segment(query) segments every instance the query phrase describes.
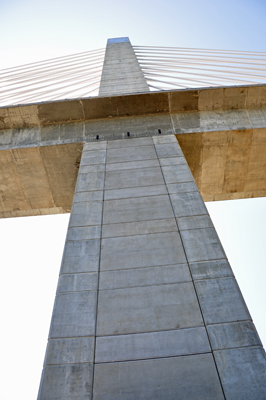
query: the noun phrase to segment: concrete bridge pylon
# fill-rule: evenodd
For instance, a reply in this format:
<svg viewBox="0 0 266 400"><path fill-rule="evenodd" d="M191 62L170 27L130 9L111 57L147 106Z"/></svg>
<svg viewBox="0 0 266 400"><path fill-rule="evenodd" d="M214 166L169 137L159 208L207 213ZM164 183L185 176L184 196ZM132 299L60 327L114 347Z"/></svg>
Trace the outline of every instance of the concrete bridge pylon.
<svg viewBox="0 0 266 400"><path fill-rule="evenodd" d="M50 103L27 107L27 119L37 133L33 147L29 135L29 128L17 121L26 117L18 106L16 116L16 130L26 137L25 158L31 148L40 148L38 162L42 159L47 175L42 177L50 182L58 164L66 157L70 160L60 176L69 173L76 187L51 185L50 207L62 212L69 211L69 201L73 200L40 386L38 400L173 400L266 400L266 359L264 350L203 200L241 195L248 197L252 190L263 195L263 187L250 184L250 173L245 167L244 150L249 146L258 152L251 157L262 161L266 128L266 88L258 85L256 99L253 87L208 89L151 93L128 38L108 39L98 98ZM195 167L194 157L199 147L204 155ZM232 160L237 161L242 160L238 165L238 176L232 172ZM254 126L245 128L242 124L248 114ZM4 151L20 153L9 143ZM218 184L216 178L222 167L224 172ZM213 170L204 175L211 159ZM250 168L259 168L255 161ZM249 183L240 186L241 179Z"/></svg>

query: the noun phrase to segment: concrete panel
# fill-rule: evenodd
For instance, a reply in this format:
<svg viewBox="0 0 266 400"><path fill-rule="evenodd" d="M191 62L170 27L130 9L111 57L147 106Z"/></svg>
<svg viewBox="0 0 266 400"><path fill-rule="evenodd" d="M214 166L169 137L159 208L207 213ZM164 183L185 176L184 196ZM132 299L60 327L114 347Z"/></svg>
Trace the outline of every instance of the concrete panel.
<svg viewBox="0 0 266 400"><path fill-rule="evenodd" d="M161 167L162 166L171 166L175 165L176 166L182 164L187 164L185 158L183 157L176 157L172 158L161 158L159 159Z"/></svg>
<svg viewBox="0 0 266 400"><path fill-rule="evenodd" d="M85 202L94 201L102 201L103 199L103 191L92 191L90 192L83 192L75 193L73 203Z"/></svg>
<svg viewBox="0 0 266 400"><path fill-rule="evenodd" d="M57 292L71 292L82 291L97 290L98 288L98 273L96 272L92 272L90 273L68 274L64 274L59 277Z"/></svg>
<svg viewBox="0 0 266 400"><path fill-rule="evenodd" d="M154 144L159 144L176 143L177 141L175 135L169 135L165 136L153 136L152 139Z"/></svg>
<svg viewBox="0 0 266 400"><path fill-rule="evenodd" d="M91 336L95 335L95 319L96 315L97 293L96 291L88 291L86 292L78 292L60 293L56 296L52 320L50 329L49 338L58 338L84 336Z"/></svg>
<svg viewBox="0 0 266 400"><path fill-rule="evenodd" d="M177 329L203 325L202 319L193 284L189 282L154 286L138 287L122 289L104 290L99 291L97 323L97 336L101 336L121 334L150 332L155 331Z"/></svg>
<svg viewBox="0 0 266 400"><path fill-rule="evenodd" d="M115 189L145 186L163 185L164 183L162 172L160 167L156 167L150 168L137 169L122 171L116 171L106 172L105 189Z"/></svg>
<svg viewBox="0 0 266 400"><path fill-rule="evenodd" d="M104 202L103 221L104 224L120 223L127 222L133 222L145 220L162 219L173 218L173 212L170 201L168 196L152 196L150 197L130 198L114 200L109 200Z"/></svg>
<svg viewBox="0 0 266 400"><path fill-rule="evenodd" d="M93 364L74 364L70 365L50 366L44 368L38 398L37 400L88 400L92 399L91 392L92 392Z"/></svg>
<svg viewBox="0 0 266 400"><path fill-rule="evenodd" d="M168 195L167 190L165 185L159 185L157 186L153 186L139 187L122 189L106 190L104 196L106 201L107 200L126 198L141 197L149 196Z"/></svg>
<svg viewBox="0 0 266 400"><path fill-rule="evenodd" d="M182 157L183 155L182 151L178 143L176 142L177 143L165 144L155 144L156 152L158 156L158 158L166 158L171 157L169 158L176 157Z"/></svg>
<svg viewBox="0 0 266 400"><path fill-rule="evenodd" d="M107 225L103 225L102 233L102 237L104 238L108 237L129 236L145 234L152 234L156 233L165 232L177 231L177 226L176 222L174 218L170 219L164 219L158 220L144 221L125 223L119 224L121 223Z"/></svg>
<svg viewBox="0 0 266 400"><path fill-rule="evenodd" d="M135 161L129 162L109 164L106 165L106 170L107 172L111 171L122 170L129 170L143 168L148 168L159 167L160 165L158 159L153 159L151 160Z"/></svg>
<svg viewBox="0 0 266 400"><path fill-rule="evenodd" d="M101 337L97 337L96 342L96 355L95 362L108 362L132 360L176 356L201 353L206 353L211 351L206 331L204 327L200 327L198 328L194 328L138 334L124 335Z"/></svg>
<svg viewBox="0 0 266 400"><path fill-rule="evenodd" d="M114 171L106 172L105 189L114 189L132 187L150 186L159 185L163 185L164 181L162 173L160 167L155 167L153 168L149 168L137 169L121 171Z"/></svg>
<svg viewBox="0 0 266 400"><path fill-rule="evenodd" d="M76 190L78 192L96 191L100 191L103 190L104 186L104 181L105 173L103 172L99 172L97 173L83 174L79 174L77 179Z"/></svg>
<svg viewBox="0 0 266 400"><path fill-rule="evenodd" d="M69 225L69 227L78 227L94 225L101 225L102 216L102 212L103 202L101 201L95 201L93 202L84 202L74 203L72 207Z"/></svg>
<svg viewBox="0 0 266 400"><path fill-rule="evenodd" d="M191 263L189 264L192 275L194 280L205 279L213 278L228 277L233 275L232 271L228 262L225 258L221 260L217 260L204 262Z"/></svg>
<svg viewBox="0 0 266 400"><path fill-rule="evenodd" d="M244 322L239 322L211 325L207 326L208 333L212 348L212 349L217 350L239 347L256 346L260 346L261 344L260 340L253 324L251 321L242 321Z"/></svg>
<svg viewBox="0 0 266 400"><path fill-rule="evenodd" d="M50 339L48 343L44 365L64 364L87 363L94 361L94 353L95 337L82 337L80 338L52 339Z"/></svg>
<svg viewBox="0 0 266 400"><path fill-rule="evenodd" d="M175 357L147 360L101 364L96 364L95 369L95 374L93 400L134 400L138 399L153 400L158 399L171 400L175 399L182 400L222 400L224 399L214 363L213 358L210 354L204 354L181 357Z"/></svg>
<svg viewBox="0 0 266 400"><path fill-rule="evenodd" d="M108 149L107 154L107 163L111 163L124 162L144 160L151 159L157 159L157 156L153 145L151 146L142 146L138 148L134 147L115 149Z"/></svg>
<svg viewBox="0 0 266 400"><path fill-rule="evenodd" d="M80 165L83 166L87 165L104 164L106 160L106 150L97 150L93 151L87 151L83 152L81 161Z"/></svg>
<svg viewBox="0 0 266 400"><path fill-rule="evenodd" d="M198 189L196 184L194 183L196 182L183 182L185 183L171 184L167 184L167 187L169 194L179 193L190 192L198 192Z"/></svg>
<svg viewBox="0 0 266 400"><path fill-rule="evenodd" d="M212 228L206 228L202 229L190 230L185 230L180 232L187 257L189 262L211 260L215 260L222 259L226 257L215 230Z"/></svg>
<svg viewBox="0 0 266 400"><path fill-rule="evenodd" d="M209 216L207 215L199 215L201 216L185 217L177 218L177 220L178 226L180 230L196 229L205 228L213 228L213 225L211 220Z"/></svg>
<svg viewBox="0 0 266 400"><path fill-rule="evenodd" d="M147 267L130 269L126 270L110 271L100 272L100 278L99 289L114 289L130 287L136 287L156 285L174 283L191 281L191 276L187 264L178 264L174 265L155 267Z"/></svg>
<svg viewBox="0 0 266 400"><path fill-rule="evenodd" d="M151 136L146 138L130 138L122 140L108 141L108 150L111 149L118 148L122 148L127 147L125 148L132 147L136 147L141 146L152 145L153 143Z"/></svg>
<svg viewBox="0 0 266 400"><path fill-rule="evenodd" d="M112 238L102 239L101 266L101 271L108 270L113 270L134 268L175 264L180 263L186 263L186 259L180 237L178 232L170 232L168 233L162 233L146 235L132 236Z"/></svg>
<svg viewBox="0 0 266 400"><path fill-rule="evenodd" d="M171 200L174 211L176 217L181 217L208 214L207 210L199 193L197 192L186 192L184 193L175 193L170 195Z"/></svg>
<svg viewBox="0 0 266 400"><path fill-rule="evenodd" d="M182 163L184 164L174 165L170 165L162 166L162 169L164 177L166 184L169 184L183 182L187 182L194 181L194 179L188 166L186 163Z"/></svg>
<svg viewBox="0 0 266 400"><path fill-rule="evenodd" d="M229 350L215 351L214 354L218 369L224 391L225 392L226 400L264 400L266 397L266 362L265 353L262 347L248 347L250 348L231 349Z"/></svg>
<svg viewBox="0 0 266 400"><path fill-rule="evenodd" d="M236 282L234 278L228 278L210 279L206 280L196 281L195 285L204 318L206 324L210 324L235 321L247 320L251 318L242 297Z"/></svg>
<svg viewBox="0 0 266 400"><path fill-rule="evenodd" d="M81 165L79 168L79 174L84 174L93 173L104 172L105 170L105 164L97 164L95 165Z"/></svg>
<svg viewBox="0 0 266 400"><path fill-rule="evenodd" d="M95 142L85 143L83 149L84 152L89 151L101 150L105 150L107 147L107 141L103 141L99 142Z"/></svg>
<svg viewBox="0 0 266 400"><path fill-rule="evenodd" d="M101 226L87 226L85 227L69 228L67 233L67 237L66 240L68 241L79 240L83 240L96 239L101 237Z"/></svg>
<svg viewBox="0 0 266 400"><path fill-rule="evenodd" d="M100 239L94 239L96 240L80 241L72 241L66 242L62 263L61 268L61 273L66 273L89 272L98 271L99 265Z"/></svg>

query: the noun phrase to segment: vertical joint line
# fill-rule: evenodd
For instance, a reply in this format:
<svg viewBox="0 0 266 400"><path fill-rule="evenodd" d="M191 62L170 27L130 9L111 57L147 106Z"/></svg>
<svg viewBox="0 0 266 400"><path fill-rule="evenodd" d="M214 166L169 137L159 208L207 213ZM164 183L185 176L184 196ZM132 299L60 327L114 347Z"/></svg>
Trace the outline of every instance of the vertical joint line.
<svg viewBox="0 0 266 400"><path fill-rule="evenodd" d="M205 321L202 310L198 295L196 289L195 284L190 267L190 266L185 249L183 241L180 230L178 225L177 218L175 215L174 210L171 199L170 194L168 190L168 186L165 180L165 179L160 161L160 157L158 155L155 144L153 142L156 154L159 161L161 172L164 180L168 195L169 199L173 212L176 223L177 228L181 241L188 267L195 293L198 303L200 311L204 325L208 339L212 354L217 373L218 377L221 387L221 389L223 393L224 399L226 399L223 387L218 369L214 355L210 339ZM180 146L178 142L177 140L177 142L180 148ZM171 143L168 144L171 145ZM185 159L184 155L183 156Z"/></svg>

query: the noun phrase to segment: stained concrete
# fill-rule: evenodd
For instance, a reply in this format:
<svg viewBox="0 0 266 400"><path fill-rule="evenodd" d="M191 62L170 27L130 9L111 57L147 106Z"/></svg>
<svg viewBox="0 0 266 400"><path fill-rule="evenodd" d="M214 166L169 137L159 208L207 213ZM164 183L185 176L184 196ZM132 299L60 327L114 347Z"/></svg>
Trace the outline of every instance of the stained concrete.
<svg viewBox="0 0 266 400"><path fill-rule="evenodd" d="M49 336L51 338L61 338L83 336L91 336L95 334L95 326L96 314L95 314L97 298L97 291L85 291L83 292L78 292L58 293L56 297L53 314Z"/></svg>
<svg viewBox="0 0 266 400"><path fill-rule="evenodd" d="M202 280L196 281L195 284L205 322L208 324L225 322L247 320L251 318L241 295L240 291L234 278L230 277L225 278Z"/></svg>
<svg viewBox="0 0 266 400"><path fill-rule="evenodd" d="M48 343L46 354L44 362L44 365L72 364L79 363L92 363L94 360L94 351L95 339L92 335L91 337L82 337L59 339L50 339Z"/></svg>
<svg viewBox="0 0 266 400"><path fill-rule="evenodd" d="M71 273L89 272L98 271L99 265L99 259L100 239L96 239L94 240L70 241L66 242L61 268L61 272L66 273L73 272ZM87 255L90 254L89 260Z"/></svg>
<svg viewBox="0 0 266 400"><path fill-rule="evenodd" d="M240 322L236 322L220 324L215 324L207 326L208 333L213 350L219 350L238 347L261 346L260 340L253 324L251 321L242 321Z"/></svg>
<svg viewBox="0 0 266 400"><path fill-rule="evenodd" d="M228 262L225 258L220 260L207 261L199 262L193 262L189 263L190 269L192 275L194 280L215 278L228 277L233 275L232 271Z"/></svg>
<svg viewBox="0 0 266 400"><path fill-rule="evenodd" d="M176 217L180 217L195 216L207 214L207 211L205 206L199 193L197 192L183 192L179 193L174 193L170 195L172 206L173 204L173 209Z"/></svg>
<svg viewBox="0 0 266 400"><path fill-rule="evenodd" d="M69 227L81 227L93 225L101 225L101 218L102 210L103 206L101 201L95 201L93 202L82 202L74 203L71 212ZM79 188L79 185L76 186Z"/></svg>
<svg viewBox="0 0 266 400"><path fill-rule="evenodd" d="M201 229L182 230L180 233L182 238L188 261L190 262L221 259L225 258L225 254L220 242L217 234L214 228L205 228Z"/></svg>
<svg viewBox="0 0 266 400"><path fill-rule="evenodd" d="M265 353L262 347L242 347L244 348L231 349L219 351L215 351L214 354L222 384L224 389L226 400L262 400L266 398L266 360Z"/></svg>
<svg viewBox="0 0 266 400"><path fill-rule="evenodd" d="M62 274L59 278L58 286L57 291L58 293L63 292L75 292L82 291L97 290L98 288L98 273L96 272L91 272L89 273L83 273L73 274L75 273L67 274Z"/></svg>
<svg viewBox="0 0 266 400"><path fill-rule="evenodd" d="M56 400L60 399L69 400L88 400L92 399L91 392L91 387L93 376L93 364L84 363L84 364L59 365L53 366L46 366L43 371L40 389L37 400Z"/></svg>

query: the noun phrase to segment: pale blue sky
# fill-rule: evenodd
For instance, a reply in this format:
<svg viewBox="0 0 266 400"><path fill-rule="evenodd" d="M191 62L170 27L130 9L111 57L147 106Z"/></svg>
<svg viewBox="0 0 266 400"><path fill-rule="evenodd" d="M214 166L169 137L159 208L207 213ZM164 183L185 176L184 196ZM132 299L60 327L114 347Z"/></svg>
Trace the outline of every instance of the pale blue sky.
<svg viewBox="0 0 266 400"><path fill-rule="evenodd" d="M193 47L261 51L266 52L266 2L259 0L179 1L150 1L93 1L76 0L71 2L64 0L50 1L0 0L0 26L1 48L0 69L46 59L105 47L107 38L129 36L133 45ZM2 270L1 311L3 328L1 332L3 348L1 352L2 383L0 390L0 400L35 400L38 388L60 262L68 219L67 214L52 217L26 218L0 221L1 259ZM265 309L266 249L265 243L266 233L266 198L253 200L213 203L208 204L219 234L262 339L266 343Z"/></svg>

